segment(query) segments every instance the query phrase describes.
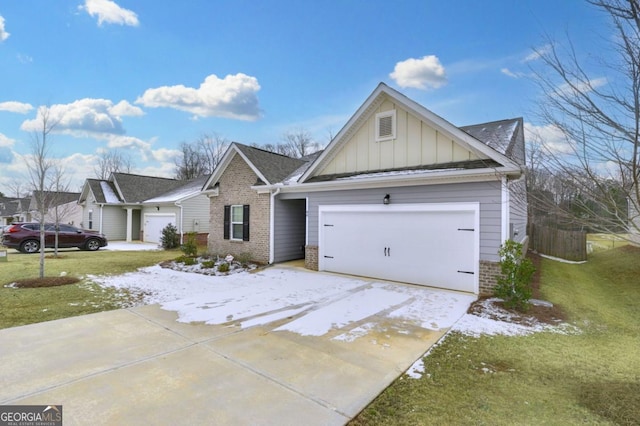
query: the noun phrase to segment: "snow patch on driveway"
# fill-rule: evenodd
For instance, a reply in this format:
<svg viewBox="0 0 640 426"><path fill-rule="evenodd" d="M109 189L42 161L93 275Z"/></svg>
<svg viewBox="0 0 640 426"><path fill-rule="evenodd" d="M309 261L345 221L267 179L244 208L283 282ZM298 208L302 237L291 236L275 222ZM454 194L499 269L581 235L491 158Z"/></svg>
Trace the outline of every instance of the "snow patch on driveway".
<svg viewBox="0 0 640 426"><path fill-rule="evenodd" d="M209 276L182 272L153 266L135 272L113 277L90 277L102 286L126 289L142 295L143 304L161 303L163 309L177 312L179 322L203 322L209 324L233 323L241 327L263 325L293 317L291 321L279 326L275 331L286 331L315 336L323 335L334 329L345 329L344 341L352 340L363 334L367 328L357 329L374 316L407 322L428 329L437 330L451 327L466 311L475 298L471 295L417 286L371 281L331 274L274 267L252 273L240 273L227 276Z"/></svg>

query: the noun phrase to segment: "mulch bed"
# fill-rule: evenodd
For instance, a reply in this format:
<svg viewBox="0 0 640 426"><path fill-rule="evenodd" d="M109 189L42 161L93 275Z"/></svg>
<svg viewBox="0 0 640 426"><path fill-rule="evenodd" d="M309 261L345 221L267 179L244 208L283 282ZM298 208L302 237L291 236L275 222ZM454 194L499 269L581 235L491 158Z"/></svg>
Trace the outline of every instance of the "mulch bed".
<svg viewBox="0 0 640 426"><path fill-rule="evenodd" d="M65 276L63 277L51 277L37 278L25 279L17 280L10 284L11 287L18 288L33 288L50 287L74 284L80 281L77 277Z"/></svg>
<svg viewBox="0 0 640 426"><path fill-rule="evenodd" d="M503 301L494 301L493 304L510 313L512 316L511 322L526 324L530 323L534 319L541 323L550 324L557 324L562 321L566 321L567 316L560 306L554 304L553 306L530 305L529 309L525 313L504 307ZM531 283L532 289L532 299L541 299L540 284L540 272L541 256L530 251L527 256L533 263L536 269ZM486 312L482 302L494 296L484 296L470 306L467 312L470 314L482 315L497 320L501 320L501 318L495 317L490 313Z"/></svg>

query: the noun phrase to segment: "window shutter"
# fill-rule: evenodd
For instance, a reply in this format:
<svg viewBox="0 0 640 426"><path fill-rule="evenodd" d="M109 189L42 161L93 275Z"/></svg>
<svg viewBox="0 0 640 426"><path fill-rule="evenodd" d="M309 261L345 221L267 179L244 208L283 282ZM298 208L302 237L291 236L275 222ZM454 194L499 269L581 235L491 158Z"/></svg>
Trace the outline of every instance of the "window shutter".
<svg viewBox="0 0 640 426"><path fill-rule="evenodd" d="M249 205L243 205L243 241L249 241L249 235L250 230L249 221L250 216L249 215Z"/></svg>
<svg viewBox="0 0 640 426"><path fill-rule="evenodd" d="M224 215L223 238L226 240L230 239L230 205L225 205L224 208Z"/></svg>

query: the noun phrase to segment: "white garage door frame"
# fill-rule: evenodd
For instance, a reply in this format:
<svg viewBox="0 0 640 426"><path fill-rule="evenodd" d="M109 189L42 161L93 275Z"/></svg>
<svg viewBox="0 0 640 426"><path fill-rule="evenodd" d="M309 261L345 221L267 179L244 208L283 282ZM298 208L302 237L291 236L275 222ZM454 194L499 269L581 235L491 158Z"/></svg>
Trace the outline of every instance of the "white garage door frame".
<svg viewBox="0 0 640 426"><path fill-rule="evenodd" d="M479 294L479 263L480 241L480 204L476 202L460 202L458 203L427 203L380 205L367 204L357 205L350 204L346 205L322 205L318 206L318 267L320 271L327 270L325 263L325 230L325 226L324 216L328 213L341 212L360 213L365 213L369 212L376 213L428 212L468 212L473 214L473 258L473 264L472 268L473 278L473 294Z"/></svg>
<svg viewBox="0 0 640 426"><path fill-rule="evenodd" d="M176 213L144 213L144 219L143 240L146 242L160 243L160 240L158 236L158 241L152 241L148 239L151 235L151 230L148 226L148 220L151 219L167 218L168 220L163 223L165 223L160 230L160 237L161 235L161 231L169 222L178 228L178 225L176 221Z"/></svg>

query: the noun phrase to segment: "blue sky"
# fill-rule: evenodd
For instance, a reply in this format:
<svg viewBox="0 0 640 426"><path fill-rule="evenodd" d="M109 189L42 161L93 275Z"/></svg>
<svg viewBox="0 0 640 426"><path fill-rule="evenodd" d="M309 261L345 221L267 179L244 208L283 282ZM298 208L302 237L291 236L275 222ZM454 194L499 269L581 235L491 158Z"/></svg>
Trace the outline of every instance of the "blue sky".
<svg viewBox="0 0 640 426"><path fill-rule="evenodd" d="M563 40L568 32L577 48L586 55L602 53L597 48L607 33L607 19L585 2L576 0L396 1L359 0L325 1L99 0L0 0L0 190L9 195L11 182L26 179L25 156L29 153L32 132L38 125L38 107L50 106L52 116L61 121L49 138L51 156L60 159L75 191L93 173L99 151L118 149L132 158L135 173L172 177L179 143L193 141L205 133L248 144L280 143L285 132L306 129L319 143L327 144L330 133L335 135L380 81L386 83L457 126L523 116L530 127L535 125L535 110L539 95L529 76L536 59L532 49L545 49L545 34Z"/></svg>

